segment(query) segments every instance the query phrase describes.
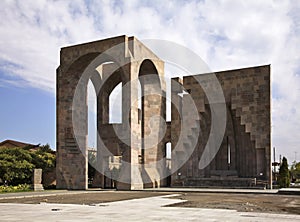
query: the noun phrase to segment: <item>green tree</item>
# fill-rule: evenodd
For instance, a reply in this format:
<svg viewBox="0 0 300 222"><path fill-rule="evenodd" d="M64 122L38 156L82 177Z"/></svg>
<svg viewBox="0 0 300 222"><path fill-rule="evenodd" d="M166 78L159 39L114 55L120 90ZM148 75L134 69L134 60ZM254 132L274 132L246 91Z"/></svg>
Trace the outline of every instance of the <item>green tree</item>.
<svg viewBox="0 0 300 222"><path fill-rule="evenodd" d="M45 172L52 171L55 167L55 160L56 162L55 152L51 150L48 144L40 147L36 150L32 150L21 148L8 148L4 147L0 149L0 177L4 183L5 179L9 184L14 185L25 183L31 183L33 168L41 168Z"/></svg>
<svg viewBox="0 0 300 222"><path fill-rule="evenodd" d="M32 157L30 153L30 151L22 149L23 148L5 148L5 147L0 149L0 178L4 181L9 181L7 182L13 185L16 185L20 183L30 183L31 181L32 170L33 170L35 166L32 162Z"/></svg>
<svg viewBox="0 0 300 222"><path fill-rule="evenodd" d="M300 180L300 162L296 163L298 162L294 161L292 166L291 169L291 173L293 177L293 179L298 180Z"/></svg>
<svg viewBox="0 0 300 222"><path fill-rule="evenodd" d="M50 146L47 144L43 146L40 146L38 150L34 151L31 152L32 160L33 158L32 162L35 166L35 168L40 168L44 171L42 172L47 172L51 171L55 168L56 162L56 156L53 150L51 150Z"/></svg>
<svg viewBox="0 0 300 222"><path fill-rule="evenodd" d="M278 183L281 188L289 187L290 182L290 178L288 166L287 159L284 157L283 156L282 162L280 166L278 179Z"/></svg>
<svg viewBox="0 0 300 222"><path fill-rule="evenodd" d="M96 169L94 168L96 165L96 156L94 152L92 151L88 151L88 177L91 182L94 178L96 171Z"/></svg>

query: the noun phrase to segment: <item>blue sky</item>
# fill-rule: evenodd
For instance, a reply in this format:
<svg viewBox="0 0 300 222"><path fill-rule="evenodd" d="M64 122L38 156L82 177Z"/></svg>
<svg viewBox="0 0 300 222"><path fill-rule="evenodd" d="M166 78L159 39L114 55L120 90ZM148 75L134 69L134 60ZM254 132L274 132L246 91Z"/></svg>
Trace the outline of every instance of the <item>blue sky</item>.
<svg viewBox="0 0 300 222"><path fill-rule="evenodd" d="M147 39L151 38L168 40L181 44L193 50L208 64L212 71L216 71L267 64L271 64L272 74L272 142L278 153L287 156L290 162L295 159L295 152L299 152L296 160L300 160L299 140L300 124L300 2L291 0L281 1L227 1L223 0L209 1L161 1L157 0L147 1L130 0L126 1L97 1L91 0L55 1L47 0L32 1L28 0L21 1L3 0L0 4L0 98L1 105L0 116L0 141L9 138L34 143L48 143L55 149L55 71L59 64L59 51L61 47L125 34L129 36L133 35L140 39Z"/></svg>
<svg viewBox="0 0 300 222"><path fill-rule="evenodd" d="M37 144L39 143L44 144L49 143L53 147L55 147L55 95L49 93L37 88L33 88L24 86L25 87L17 86L19 87L9 86L2 86L0 89L1 100L0 131L0 141L7 139L13 139L30 143ZM1 72L0 78L6 78Z"/></svg>

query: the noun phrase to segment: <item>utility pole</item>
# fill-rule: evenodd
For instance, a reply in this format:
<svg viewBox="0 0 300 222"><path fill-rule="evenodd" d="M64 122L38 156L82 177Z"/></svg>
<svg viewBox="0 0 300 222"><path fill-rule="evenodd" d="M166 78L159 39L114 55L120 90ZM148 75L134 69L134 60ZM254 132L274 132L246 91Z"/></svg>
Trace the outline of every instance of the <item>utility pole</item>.
<svg viewBox="0 0 300 222"><path fill-rule="evenodd" d="M280 165L281 165L281 161L282 157L280 153L279 160Z"/></svg>

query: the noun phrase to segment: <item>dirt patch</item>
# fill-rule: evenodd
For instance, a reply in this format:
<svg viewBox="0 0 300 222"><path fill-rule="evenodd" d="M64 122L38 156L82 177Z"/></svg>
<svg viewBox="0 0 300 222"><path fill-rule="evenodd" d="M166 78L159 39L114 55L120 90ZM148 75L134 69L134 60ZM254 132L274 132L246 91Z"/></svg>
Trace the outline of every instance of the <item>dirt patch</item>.
<svg viewBox="0 0 300 222"><path fill-rule="evenodd" d="M141 198L165 195L170 193L156 192L138 192L132 191L128 192L124 191L96 191L94 192L86 193L59 195L48 196L36 197L29 197L10 199L4 199L0 200L0 203L17 203L34 204L38 204L42 202L52 203L67 204L85 204L90 205L108 202Z"/></svg>
<svg viewBox="0 0 300 222"><path fill-rule="evenodd" d="M173 198L179 198L187 202L170 205L168 206L181 207L211 208L224 209L231 209L236 210L242 212L254 212L283 213L300 214L300 196L282 195L274 194L235 194L213 193L206 194L204 193L185 193L178 197Z"/></svg>

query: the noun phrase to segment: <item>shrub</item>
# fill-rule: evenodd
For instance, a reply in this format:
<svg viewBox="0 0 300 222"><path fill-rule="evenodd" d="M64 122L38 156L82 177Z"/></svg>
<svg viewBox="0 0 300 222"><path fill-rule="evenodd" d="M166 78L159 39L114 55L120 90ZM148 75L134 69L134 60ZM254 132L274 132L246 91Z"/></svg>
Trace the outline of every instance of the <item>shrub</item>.
<svg viewBox="0 0 300 222"><path fill-rule="evenodd" d="M27 184L20 184L16 186L0 186L0 193L16 192L22 192L29 191L31 190L31 186Z"/></svg>

